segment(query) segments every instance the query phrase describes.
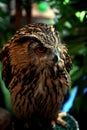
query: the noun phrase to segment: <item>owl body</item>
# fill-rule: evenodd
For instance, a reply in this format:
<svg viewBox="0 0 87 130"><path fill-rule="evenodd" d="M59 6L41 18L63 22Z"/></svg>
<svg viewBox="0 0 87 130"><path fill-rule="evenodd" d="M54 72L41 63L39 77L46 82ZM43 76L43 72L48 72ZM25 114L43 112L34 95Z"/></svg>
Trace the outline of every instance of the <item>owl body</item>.
<svg viewBox="0 0 87 130"><path fill-rule="evenodd" d="M31 24L27 25L23 28L22 28L18 31L16 33L12 39L4 46L0 55L0 60L2 61L3 65L3 79L10 92L11 95L12 107L14 115L19 119L20 119L25 123L26 121L28 125L35 124L45 125L50 124L52 120L56 120L58 112L62 109L61 108L64 98L65 93L66 94L67 90L70 86L71 82L69 74L69 72L71 68L71 59L69 55L68 54L67 49L65 45L61 43L59 36L59 33L55 30L53 26L42 24L38 23L40 24Z"/></svg>

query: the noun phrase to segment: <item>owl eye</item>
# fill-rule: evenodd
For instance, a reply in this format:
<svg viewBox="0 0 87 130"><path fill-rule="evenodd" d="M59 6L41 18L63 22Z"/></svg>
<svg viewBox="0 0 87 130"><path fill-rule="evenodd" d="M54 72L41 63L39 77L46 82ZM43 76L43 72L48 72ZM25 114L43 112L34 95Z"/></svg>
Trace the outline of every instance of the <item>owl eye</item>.
<svg viewBox="0 0 87 130"><path fill-rule="evenodd" d="M37 46L35 50L37 52L41 53L45 53L47 49L46 47L42 46Z"/></svg>

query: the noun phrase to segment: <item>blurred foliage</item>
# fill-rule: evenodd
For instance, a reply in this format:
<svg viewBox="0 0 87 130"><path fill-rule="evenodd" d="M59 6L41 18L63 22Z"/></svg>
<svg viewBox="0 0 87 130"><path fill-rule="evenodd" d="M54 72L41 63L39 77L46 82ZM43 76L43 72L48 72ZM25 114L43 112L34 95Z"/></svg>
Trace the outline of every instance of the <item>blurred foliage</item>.
<svg viewBox="0 0 87 130"><path fill-rule="evenodd" d="M0 0L0 50L2 48L3 44L7 42L9 38L10 39L12 37L13 33L13 29L11 28L10 21L11 17L9 3L10 5L10 0L9 1L5 0Z"/></svg>
<svg viewBox="0 0 87 130"><path fill-rule="evenodd" d="M66 43L70 54L72 58L73 64L73 65L72 69L70 73L72 81L72 88L74 88L74 86L78 86L78 91L72 109L72 113L74 113L74 112L78 115L81 110L85 111L87 114L87 102L84 97L84 91L85 89L86 90L87 84L87 38L86 34L87 30L87 4L84 3L87 1L83 0L76 0L78 1L72 0L47 0L48 4L53 8L55 8L59 11L58 12L56 15L55 25L57 29L60 33L61 37L65 43ZM7 8L7 11L3 10L0 5L0 49L1 49L3 44L7 42L9 38L13 35L14 31L14 29L12 28L10 20L11 20L11 16L9 12L9 3L10 1L5 0L1 0L0 3L5 4ZM26 4L24 0L22 0L22 6L23 8ZM30 2L41 2L41 0L33 0ZM83 110L82 105L84 105L85 103L85 107ZM86 91L85 90L85 96L87 94ZM75 14L79 14L79 15L78 16ZM84 14L83 16L81 15L80 14ZM85 12L82 12L83 11ZM84 104L83 103L84 101Z"/></svg>

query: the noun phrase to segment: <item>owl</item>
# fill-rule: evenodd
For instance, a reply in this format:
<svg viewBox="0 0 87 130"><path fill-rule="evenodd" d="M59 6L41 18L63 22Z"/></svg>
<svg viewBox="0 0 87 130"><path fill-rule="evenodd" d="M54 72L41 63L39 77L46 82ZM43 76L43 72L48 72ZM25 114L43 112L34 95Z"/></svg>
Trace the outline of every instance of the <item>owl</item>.
<svg viewBox="0 0 87 130"><path fill-rule="evenodd" d="M29 128L33 126L39 126L40 128L45 126L48 127L54 127L57 123L63 125L61 126L66 126L67 123L61 118L67 114L65 113L60 113L61 109L64 99L65 94L66 94L68 89L71 85L71 79L69 73L71 69L72 63L71 59L68 53L68 50L65 44L61 42L59 34L59 32L57 32L53 26L40 23L32 23L34 24L30 24L26 25L17 31L8 43L4 45L0 54L0 59L3 65L2 72L2 76L5 83L11 95L12 109L15 117L22 122L23 128Z"/></svg>

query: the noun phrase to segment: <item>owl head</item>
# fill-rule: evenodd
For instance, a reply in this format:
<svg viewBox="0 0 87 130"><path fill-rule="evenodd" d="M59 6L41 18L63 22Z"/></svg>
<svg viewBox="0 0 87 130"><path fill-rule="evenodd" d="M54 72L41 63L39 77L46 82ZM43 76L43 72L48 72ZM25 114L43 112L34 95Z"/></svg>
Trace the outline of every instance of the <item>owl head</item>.
<svg viewBox="0 0 87 130"><path fill-rule="evenodd" d="M55 73L54 76L64 69L68 72L70 71L71 67L71 59L68 53L68 51L66 45L62 43L60 39L59 32L57 32L53 26L48 25L40 23L37 23L33 24L29 24L25 26L16 32L15 34L7 44L5 44L0 55L0 60L2 61L3 65L3 78L5 81L7 86L11 80L13 76L21 72L25 72L27 68L27 73L30 73L30 70L39 72L39 71L43 71L43 69L48 70L54 70L53 72Z"/></svg>

